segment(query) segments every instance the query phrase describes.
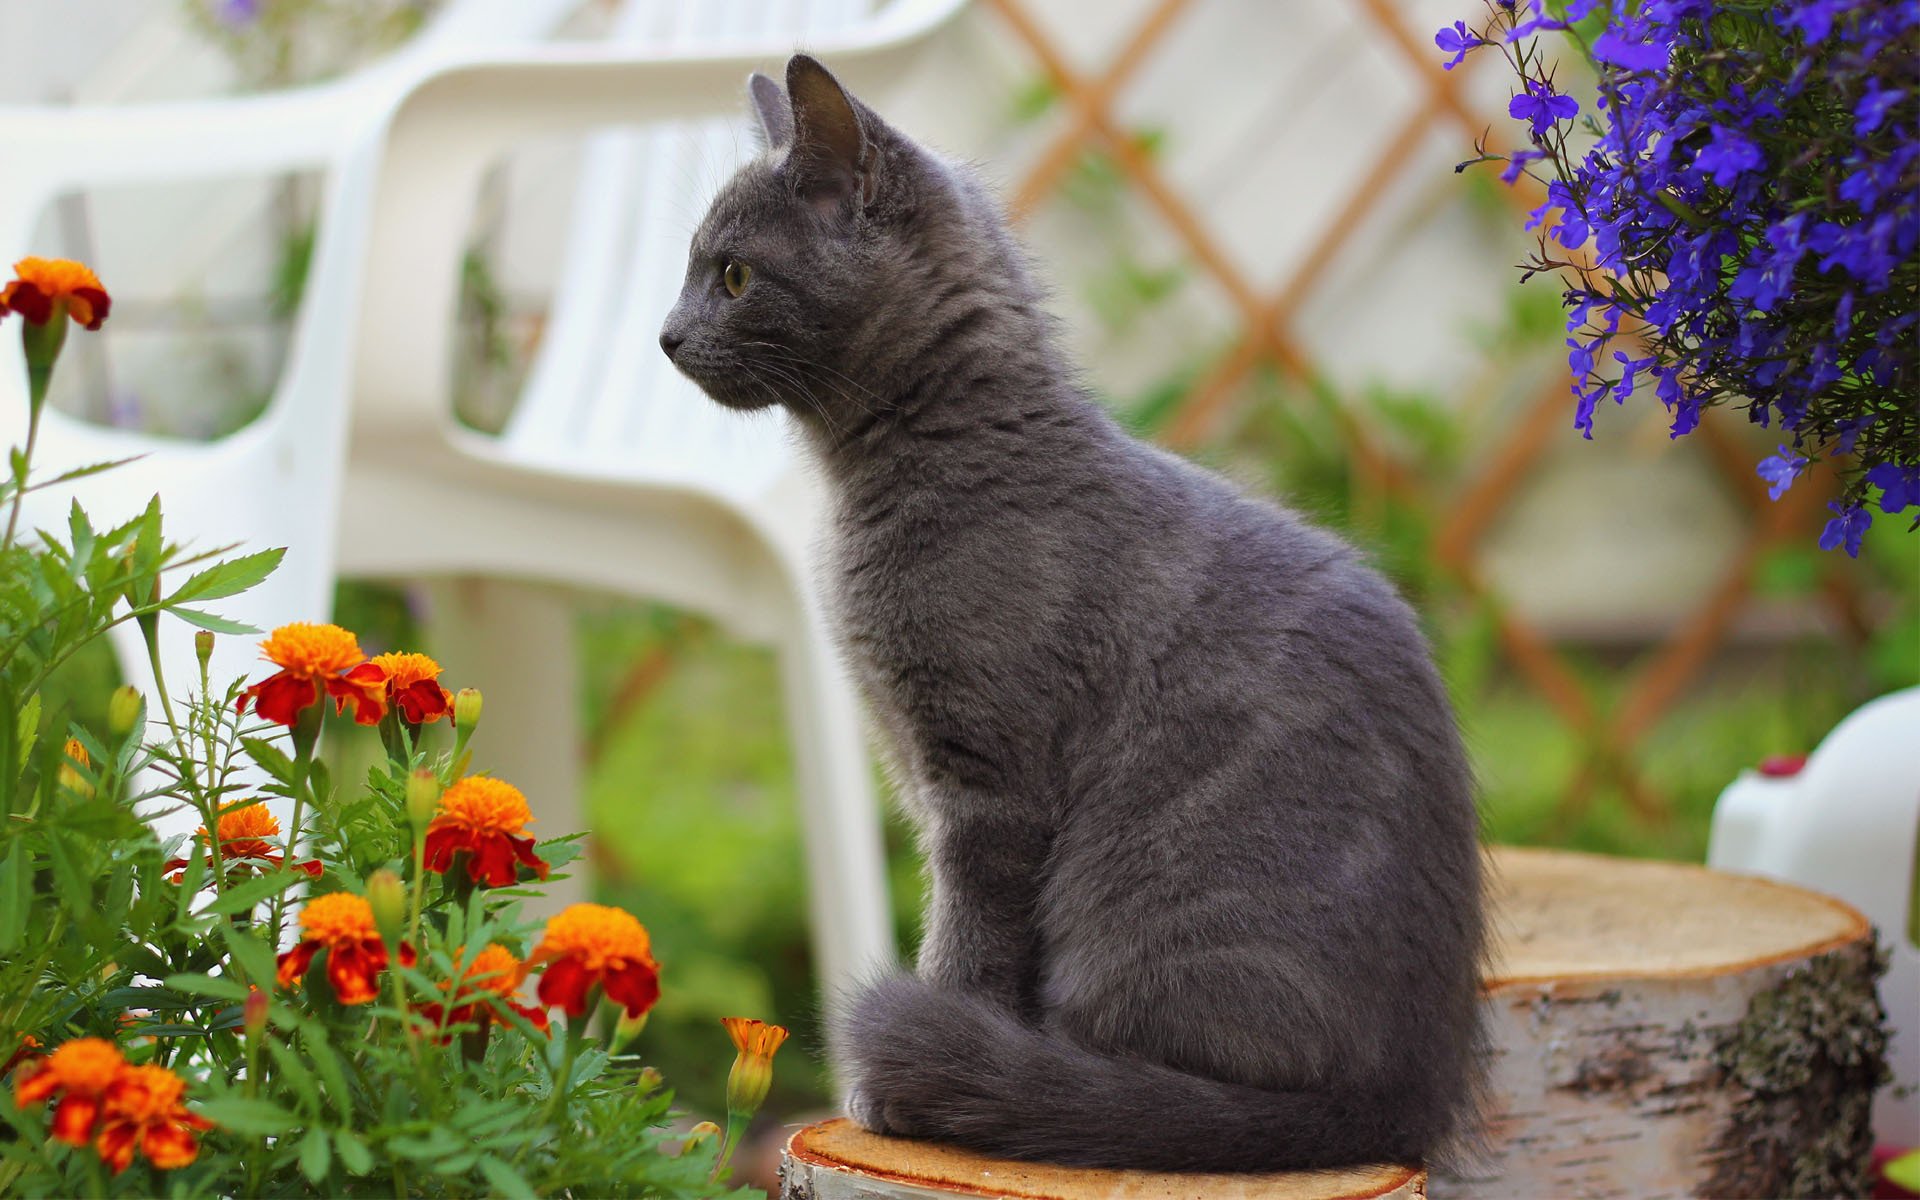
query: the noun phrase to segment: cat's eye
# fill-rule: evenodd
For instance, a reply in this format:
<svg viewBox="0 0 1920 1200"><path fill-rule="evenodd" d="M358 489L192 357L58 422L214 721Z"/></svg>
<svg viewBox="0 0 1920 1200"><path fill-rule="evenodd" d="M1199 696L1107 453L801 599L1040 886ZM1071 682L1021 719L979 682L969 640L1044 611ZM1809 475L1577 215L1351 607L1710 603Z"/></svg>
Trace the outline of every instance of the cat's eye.
<svg viewBox="0 0 1920 1200"><path fill-rule="evenodd" d="M742 294L751 278L751 268L737 260L727 260L723 272L723 282L730 295L737 298Z"/></svg>

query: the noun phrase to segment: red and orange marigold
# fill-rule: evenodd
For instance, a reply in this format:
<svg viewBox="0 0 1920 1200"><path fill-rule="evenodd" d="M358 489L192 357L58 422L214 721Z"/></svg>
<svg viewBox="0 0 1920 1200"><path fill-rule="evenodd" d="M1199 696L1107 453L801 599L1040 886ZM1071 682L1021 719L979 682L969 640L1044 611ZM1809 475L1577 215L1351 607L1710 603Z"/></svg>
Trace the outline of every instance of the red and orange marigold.
<svg viewBox="0 0 1920 1200"><path fill-rule="evenodd" d="M422 1004L419 1011L434 1029L449 1024L468 1024L501 1019L501 1013L486 1001L489 993L543 1032L550 1024L544 1009L521 1004L516 997L526 971L520 960L498 943L491 943L475 955L473 963L460 973L459 984L441 983L442 991L452 991L450 1007L435 1003ZM460 968L457 956L454 965Z"/></svg>
<svg viewBox="0 0 1920 1200"><path fill-rule="evenodd" d="M193 1163L198 1151L196 1132L213 1128L212 1123L187 1109L182 1102L185 1082L171 1070L155 1065L126 1066L106 1092L97 1143L98 1154L116 1176L130 1164L137 1148L158 1169L174 1169Z"/></svg>
<svg viewBox="0 0 1920 1200"><path fill-rule="evenodd" d="M14 311L32 325L45 325L62 312L89 330L98 330L108 315L112 300L94 272L83 264L69 260L26 257L14 264L14 279L0 286L0 315Z"/></svg>
<svg viewBox="0 0 1920 1200"><path fill-rule="evenodd" d="M339 1002L346 1005L364 1004L377 996L379 975L389 964L388 952L377 931L371 906L365 898L342 891L315 897L300 912L301 942L278 958L277 981L283 987L296 986L309 969L315 956L323 950L327 955L325 972ZM411 966L416 958L411 945L401 944L401 963Z"/></svg>
<svg viewBox="0 0 1920 1200"><path fill-rule="evenodd" d="M277 867L284 861L283 855L266 839L279 838L281 831L278 820L265 803L256 799L238 799L222 803L217 823L221 859L232 871L264 870ZM293 867L317 879L323 874L322 864L316 861L294 862ZM179 873L187 864L187 858L176 858L166 861L163 869L174 874L171 881L179 882ZM202 825L196 832L196 839L201 846L209 845L208 830Z"/></svg>
<svg viewBox="0 0 1920 1200"><path fill-rule="evenodd" d="M118 1047L102 1038L88 1037L66 1041L47 1056L25 1064L15 1082L15 1105L22 1108L58 1097L53 1114L53 1137L72 1146L85 1146L90 1142L100 1116L104 1096L127 1065Z"/></svg>
<svg viewBox="0 0 1920 1200"><path fill-rule="evenodd" d="M329 695L334 698L338 712L352 702L357 724L376 725L387 710L384 676L379 680L355 679L350 672L366 660L354 634L335 625L298 622L279 627L261 644L262 656L281 668L276 674L247 688L238 701L243 713L251 703L264 719L288 726L296 724L302 711Z"/></svg>
<svg viewBox="0 0 1920 1200"><path fill-rule="evenodd" d="M532 869L544 880L549 866L534 853L534 839L520 833L534 819L524 795L511 784L486 776L467 776L457 781L440 796L436 813L428 826L424 843L424 863L428 870L444 873L451 868L458 852L466 853L466 869L471 880L493 887L509 885L516 881L516 862Z"/></svg>
<svg viewBox="0 0 1920 1200"><path fill-rule="evenodd" d="M392 652L378 655L348 672L347 678L358 683L383 687L387 705L398 709L406 720L415 725L432 722L452 712L453 695L436 681L443 668L427 654Z"/></svg>
<svg viewBox="0 0 1920 1200"><path fill-rule="evenodd" d="M607 997L623 1007L628 1017L637 1017L651 1007L659 997L658 966L651 954L649 934L637 919L621 909L589 903L573 904L548 921L538 946L526 960L527 969L544 968L536 993L543 1004L560 1007L571 1017L580 1017L587 1012L589 994L596 985L602 987Z"/></svg>

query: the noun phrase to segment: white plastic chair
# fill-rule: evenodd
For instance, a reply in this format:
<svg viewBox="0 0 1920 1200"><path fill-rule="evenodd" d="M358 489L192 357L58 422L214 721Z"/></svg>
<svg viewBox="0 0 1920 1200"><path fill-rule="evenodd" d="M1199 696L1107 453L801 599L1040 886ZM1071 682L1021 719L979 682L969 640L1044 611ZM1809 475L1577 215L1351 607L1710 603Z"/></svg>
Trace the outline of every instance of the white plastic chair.
<svg viewBox="0 0 1920 1200"><path fill-rule="evenodd" d="M346 574L441 579L432 646L466 677L510 681L487 691L488 757L556 817L551 799L578 795L573 663L565 585L659 599L713 616L737 634L773 645L779 657L799 783L812 923L821 979L830 992L894 957L879 817L855 697L830 642L806 562L821 506L816 488L800 473L783 417L751 420L720 410L676 374L657 347L657 329L680 284L690 226L708 197L684 193L694 177L717 178L750 148L743 83L751 67L777 73L796 42L816 50L857 89L882 85L965 0L897 0L873 18L855 21L857 0L709 0L676 9L687 16L657 53L601 47L545 47L519 58L453 67L420 84L398 111L387 141L360 321L339 559ZM551 323L522 401L503 437L487 437L454 426L448 393L457 267L481 172L509 149L536 136L616 124L636 128L592 139ZM736 54L709 49L724 38L741 38Z"/></svg>
<svg viewBox="0 0 1920 1200"><path fill-rule="evenodd" d="M1746 771L1721 793L1713 813L1707 863L1713 867L1768 876L1834 895L1858 908L1873 922L1892 959L1879 988L1893 1035L1888 1057L1894 1080L1875 1097L1874 1122L1878 1141L1898 1147L1920 1143L1920 951L1906 937L1908 906L1914 881L1916 836L1920 831L1920 687L1912 687L1872 700L1839 723L1797 770Z"/></svg>
<svg viewBox="0 0 1920 1200"><path fill-rule="evenodd" d="M63 193L128 184L158 184L319 170L325 177L311 269L286 368L264 413L240 431L212 442L192 442L97 426L50 409L41 416L36 478L85 464L144 454L140 461L68 486L29 495L22 525L63 529L68 507L77 496L100 528L138 514L156 492L161 496L170 535L203 548L238 542L247 550L285 545L288 555L275 575L253 591L214 605L223 615L265 628L296 619L322 619L331 609L335 571L334 548L347 412L348 363L379 149L386 119L414 81L462 55L513 46L551 31L579 0L455 0L408 44L378 64L328 84L264 95L145 105L78 107L0 107L0 267L26 253L38 214ZM0 337L0 427L15 441L25 435L27 407L17 335ZM163 669L175 690L190 687L198 676L190 629L170 621L163 624ZM216 680L255 672L259 663L253 639L219 638L211 665ZM116 648L127 680L150 692L152 670L132 623L117 629Z"/></svg>

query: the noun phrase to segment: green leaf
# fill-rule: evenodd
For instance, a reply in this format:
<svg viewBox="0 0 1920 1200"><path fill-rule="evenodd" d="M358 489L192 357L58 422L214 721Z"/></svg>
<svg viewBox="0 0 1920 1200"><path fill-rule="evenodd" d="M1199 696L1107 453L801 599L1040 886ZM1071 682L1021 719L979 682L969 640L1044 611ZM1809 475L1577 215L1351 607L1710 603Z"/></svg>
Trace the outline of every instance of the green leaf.
<svg viewBox="0 0 1920 1200"><path fill-rule="evenodd" d="M177 888L175 922L183 923L189 920L193 898L198 894L208 868L208 855L192 852L187 855Z"/></svg>
<svg viewBox="0 0 1920 1200"><path fill-rule="evenodd" d="M248 590L261 582L276 569L286 553L284 547L262 551L219 563L190 577L163 602L169 606L187 601L225 598Z"/></svg>
<svg viewBox="0 0 1920 1200"><path fill-rule="evenodd" d="M232 1132L261 1136L275 1136L285 1134L302 1124L297 1115L268 1100L239 1097L207 1099L199 1105L199 1112L216 1124Z"/></svg>
<svg viewBox="0 0 1920 1200"><path fill-rule="evenodd" d="M243 1001L247 993L247 989L234 979L210 976L202 973L178 973L167 976L163 981L165 986L175 991L229 1001Z"/></svg>
<svg viewBox="0 0 1920 1200"><path fill-rule="evenodd" d="M299 1163L302 1174L313 1184L320 1185L328 1175L331 1165L331 1148L326 1132L317 1127L311 1127L305 1134L299 1152Z"/></svg>
<svg viewBox="0 0 1920 1200"><path fill-rule="evenodd" d="M83 478L135 462L146 455L135 455L128 457L89 464L74 468L53 477L32 483L26 490L30 492L44 490L63 483Z"/></svg>
<svg viewBox="0 0 1920 1200"><path fill-rule="evenodd" d="M514 1200L535 1200L536 1194L526 1179L505 1160L490 1155L481 1158L478 1164L479 1170L493 1188L501 1194Z"/></svg>
<svg viewBox="0 0 1920 1200"><path fill-rule="evenodd" d="M271 873L248 880L228 888L202 911L207 915L222 915L235 914L249 910L261 902L284 891L307 878L304 873L287 870L276 870Z"/></svg>
<svg viewBox="0 0 1920 1200"><path fill-rule="evenodd" d="M16 728L19 745L17 770L23 770L37 741L42 706L40 694L36 692L19 708Z"/></svg>
<svg viewBox="0 0 1920 1200"><path fill-rule="evenodd" d="M11 850L4 861L0 861L0 954L10 953L18 944L23 933L30 904L33 860L24 837L15 840Z"/></svg>
<svg viewBox="0 0 1920 1200"><path fill-rule="evenodd" d="M312 1063L336 1109L344 1118L350 1119L352 1096L341 1061L326 1039L324 1033L309 1029L302 1032L301 1041ZM343 1161L349 1157L343 1145L342 1150ZM345 1135L347 1131L341 1130L338 1135Z"/></svg>
<svg viewBox="0 0 1920 1200"><path fill-rule="evenodd" d="M289 787L294 786L294 768L289 756L268 740L258 737L242 737L241 742L251 759L277 781Z"/></svg>
<svg viewBox="0 0 1920 1200"><path fill-rule="evenodd" d="M193 626L222 634L247 635L257 634L261 631L255 627L210 614L187 608L169 607L165 611Z"/></svg>
<svg viewBox="0 0 1920 1200"><path fill-rule="evenodd" d="M297 1093L303 1113L321 1116L325 1111L311 1073L306 1065L288 1044L280 1038L266 1038L265 1042L277 1068L276 1083L284 1085Z"/></svg>
<svg viewBox="0 0 1920 1200"><path fill-rule="evenodd" d="M260 937L224 922L221 927L224 939L231 953L249 979L267 991L271 992L277 964L274 952L270 945Z"/></svg>
<svg viewBox="0 0 1920 1200"><path fill-rule="evenodd" d="M350 1174L358 1176L367 1174L373 1167L372 1155L365 1142L348 1130L335 1130L333 1140L342 1163Z"/></svg>

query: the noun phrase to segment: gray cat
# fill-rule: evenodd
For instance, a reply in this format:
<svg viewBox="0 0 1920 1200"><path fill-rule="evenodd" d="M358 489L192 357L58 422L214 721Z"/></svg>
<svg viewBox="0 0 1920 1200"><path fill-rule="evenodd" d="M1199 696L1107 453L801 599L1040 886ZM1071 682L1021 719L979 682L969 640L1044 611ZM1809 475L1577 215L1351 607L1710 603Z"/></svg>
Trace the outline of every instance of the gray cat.
<svg viewBox="0 0 1920 1200"><path fill-rule="evenodd" d="M763 75L749 81L767 148L725 185L693 239L685 286L660 335L672 362L719 403L742 411L782 405L794 414L835 498L830 587L842 644L890 741L893 768L931 864L932 900L916 976L884 981L851 1001L840 1025L855 1120L878 1132L951 1140L997 1155L1093 1166L1203 1171L1266 1170L1420 1158L1444 1149L1471 1124L1479 1074L1478 983L1483 951L1481 860L1469 773L1446 696L1408 606L1340 539L1124 433L1074 380L1032 278L994 200L967 170L913 143L848 94L819 62L794 56L783 88Z"/></svg>

